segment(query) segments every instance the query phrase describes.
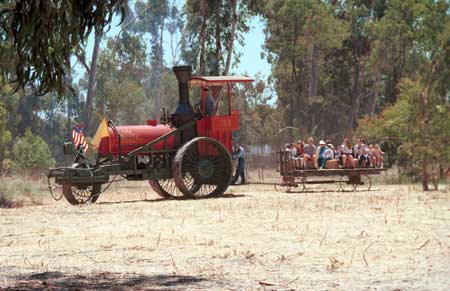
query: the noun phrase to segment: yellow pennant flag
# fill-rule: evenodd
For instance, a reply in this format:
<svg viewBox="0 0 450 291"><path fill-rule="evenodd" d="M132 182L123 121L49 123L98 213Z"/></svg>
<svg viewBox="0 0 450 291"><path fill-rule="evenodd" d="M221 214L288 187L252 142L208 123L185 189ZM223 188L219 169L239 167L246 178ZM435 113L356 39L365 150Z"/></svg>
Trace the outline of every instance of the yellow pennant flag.
<svg viewBox="0 0 450 291"><path fill-rule="evenodd" d="M103 117L103 118L96 132L96 133L91 142L91 144L94 148L98 149L98 148L103 137L109 137L109 134L107 122L105 117Z"/></svg>

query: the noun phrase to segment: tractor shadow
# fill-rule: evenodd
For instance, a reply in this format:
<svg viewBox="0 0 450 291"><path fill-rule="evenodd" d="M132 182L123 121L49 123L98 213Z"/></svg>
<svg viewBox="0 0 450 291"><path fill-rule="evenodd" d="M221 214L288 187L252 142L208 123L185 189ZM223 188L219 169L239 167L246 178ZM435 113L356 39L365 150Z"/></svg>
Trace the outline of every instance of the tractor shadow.
<svg viewBox="0 0 450 291"><path fill-rule="evenodd" d="M158 290L185 290L188 288L200 288L199 284L203 282L207 282L206 278L199 277L176 275L151 275L153 276L125 273L112 273L108 272L91 274L87 275L66 274L59 272L45 272L43 273L38 273L18 276L11 278L15 285L6 287L0 290L14 291L23 290L36 290L38 291L57 290L147 290L157 291Z"/></svg>
<svg viewBox="0 0 450 291"><path fill-rule="evenodd" d="M161 198L154 199L130 200L112 201L98 202L94 204L101 205L110 205L119 204L136 203L140 203L144 202L151 203L165 202L174 201L193 201L200 200L219 199L223 199L236 198L245 197L245 195L241 194L224 194L224 195L216 197L203 197L195 199L191 199L183 197Z"/></svg>

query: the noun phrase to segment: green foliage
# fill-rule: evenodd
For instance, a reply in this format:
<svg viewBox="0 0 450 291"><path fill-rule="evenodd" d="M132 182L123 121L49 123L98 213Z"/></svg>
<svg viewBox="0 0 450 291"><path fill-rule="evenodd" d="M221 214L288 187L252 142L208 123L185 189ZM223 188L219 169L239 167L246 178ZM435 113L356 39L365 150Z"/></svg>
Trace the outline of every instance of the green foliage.
<svg viewBox="0 0 450 291"><path fill-rule="evenodd" d="M416 80L404 79L399 85L399 89L400 93L399 98L395 104L386 108L378 115L372 118L366 117L360 120L356 134L364 137L372 142L382 143L388 151L388 155L392 161L396 161L405 171L411 175L418 176L420 172L423 163L434 164L448 165L450 161L450 147L448 143L450 139L450 104L439 104L439 98L435 95L430 95L425 105L423 101L423 96L425 88L423 82Z"/></svg>
<svg viewBox="0 0 450 291"><path fill-rule="evenodd" d="M43 194L46 185L40 180L34 180L29 176L24 177L0 177L0 208L16 208L21 207L25 205L43 205Z"/></svg>
<svg viewBox="0 0 450 291"><path fill-rule="evenodd" d="M206 75L220 75L224 72L226 60L226 51L228 47L231 35L231 24L234 18L231 0L215 0L213 1L205 1L206 9L205 13L206 21L206 40L205 49ZM181 43L182 48L181 55L183 60L187 63L192 64L196 73L199 74L200 64L201 30L203 18L200 12L201 0L186 0L183 11L186 18L183 36ZM244 34L249 31L249 22L252 12L249 8L250 1L238 1L236 30L234 43L239 43L242 47L245 43ZM233 66L239 64L240 52L237 50L238 46L234 44L233 48Z"/></svg>
<svg viewBox="0 0 450 291"><path fill-rule="evenodd" d="M241 108L240 119L240 130L237 139L244 144L249 145L257 145L255 146L269 145L277 147L279 142L277 138L280 125L280 113L271 102L271 95L267 93L271 88L267 82L257 76L255 82L236 89L235 94L234 107Z"/></svg>
<svg viewBox="0 0 450 291"><path fill-rule="evenodd" d="M142 80L148 81L149 70L145 63L146 54L145 52L146 48L141 39L137 36L124 32L117 38L111 38L107 40L106 48L100 53L98 62L96 82L96 92L94 100L95 108L93 116L95 121L99 122L103 116L121 123L135 124L144 122L150 111L151 102L148 100ZM80 82L81 88L87 88L87 74L85 79Z"/></svg>
<svg viewBox="0 0 450 291"><path fill-rule="evenodd" d="M23 136L16 139L13 148L13 154L14 158L13 167L15 172L20 173L35 173L40 171L44 171L55 164L55 162L51 155L50 151L47 144L41 137L33 135L31 131L27 130Z"/></svg>
<svg viewBox="0 0 450 291"><path fill-rule="evenodd" d="M2 161L9 156L12 137L13 132L11 132L10 128L11 123L9 122L11 117L10 114L15 106L15 104L17 101L17 95L11 93L11 87L7 84L0 77L0 166ZM0 169L1 172L1 166Z"/></svg>
<svg viewBox="0 0 450 291"><path fill-rule="evenodd" d="M40 88L40 93L47 93L54 89L60 93L64 92L66 75L70 70L70 58L73 50L86 40L93 29L100 31L111 22L113 14L120 12L124 15L126 2L122 0L114 0L102 1L94 0L82 1L76 0L64 1L56 0L34 1L16 0L0 4L0 48L9 48L1 50L1 60L7 60L16 59L14 72L19 85L24 88L29 83L33 83ZM11 72L7 68L1 67L1 72L5 77Z"/></svg>
<svg viewBox="0 0 450 291"><path fill-rule="evenodd" d="M0 167L0 176L5 176L9 174L12 170L13 164L12 160L8 158L6 158L1 162Z"/></svg>
<svg viewBox="0 0 450 291"><path fill-rule="evenodd" d="M7 128L7 115L6 106L2 103L0 103L0 163L9 155L8 150L12 138L10 132Z"/></svg>
<svg viewBox="0 0 450 291"><path fill-rule="evenodd" d="M346 63L346 56L339 53L343 48L344 42L349 36L350 25L349 21L335 14L337 7L325 2L291 0L285 1L274 0L270 1L262 1L261 8L262 15L267 19L267 35L265 45L268 60L272 65L272 77L276 80L275 87L278 98L278 108L285 112L283 119L283 127L289 126L299 127L302 132L310 132L314 135L319 134L318 129L331 129L326 134L336 134L345 123L349 106L346 106L349 93L349 75L351 71ZM317 87L317 92L313 90Z"/></svg>

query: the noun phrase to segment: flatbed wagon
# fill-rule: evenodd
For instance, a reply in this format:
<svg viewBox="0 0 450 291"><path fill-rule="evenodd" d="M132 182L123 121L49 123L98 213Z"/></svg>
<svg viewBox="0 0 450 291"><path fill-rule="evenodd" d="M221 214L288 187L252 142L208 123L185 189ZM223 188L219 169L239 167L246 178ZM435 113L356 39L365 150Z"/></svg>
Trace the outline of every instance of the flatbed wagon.
<svg viewBox="0 0 450 291"><path fill-rule="evenodd" d="M291 159L286 152L282 151L277 153L277 172L279 172L282 180L274 185L277 191L290 192L305 192L307 184L329 184L338 183L341 191L353 191L370 190L372 185L372 175L378 175L386 169L382 168L360 168L356 167L352 168L324 169L297 169Z"/></svg>

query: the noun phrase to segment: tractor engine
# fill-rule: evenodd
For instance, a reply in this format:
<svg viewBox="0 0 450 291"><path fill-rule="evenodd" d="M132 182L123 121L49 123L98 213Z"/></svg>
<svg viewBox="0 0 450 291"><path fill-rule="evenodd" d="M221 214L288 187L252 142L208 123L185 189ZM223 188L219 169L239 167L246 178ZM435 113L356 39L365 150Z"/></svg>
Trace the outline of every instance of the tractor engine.
<svg viewBox="0 0 450 291"><path fill-rule="evenodd" d="M174 111L170 115L170 124L159 124L154 120L148 120L146 125L131 125L112 127L108 127L109 137L104 137L101 141L98 151L99 156L103 157L125 155L134 150L182 126L195 120L195 115L189 97L189 82L192 70L191 66L177 66L172 68L177 78L179 87L179 101ZM153 146L153 150L174 149L179 147L179 143L183 144L188 141L197 136L195 122L192 126L188 127L180 133L180 141L175 141L173 136L168 138L165 142L161 142Z"/></svg>
<svg viewBox="0 0 450 291"><path fill-rule="evenodd" d="M147 143L152 141L167 133L171 132L175 129L169 125L161 124L156 124L152 125L152 120L149 120L148 125L139 125L117 126L114 131L110 126L108 129L109 133L109 137L104 137L101 142L98 150L98 154L103 157L111 155L114 156L118 156L120 151L120 155L125 155ZM172 137L164 144L163 142L159 143L154 146L154 149L161 150L164 148L168 149L172 149L176 148L173 137ZM120 149L119 146L119 141L120 143Z"/></svg>

